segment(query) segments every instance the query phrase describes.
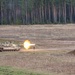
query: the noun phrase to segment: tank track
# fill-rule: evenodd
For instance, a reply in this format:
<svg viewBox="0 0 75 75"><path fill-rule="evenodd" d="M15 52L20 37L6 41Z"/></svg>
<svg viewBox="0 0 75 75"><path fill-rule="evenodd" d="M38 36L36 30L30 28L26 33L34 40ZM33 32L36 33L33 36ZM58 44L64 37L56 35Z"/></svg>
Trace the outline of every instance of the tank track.
<svg viewBox="0 0 75 75"><path fill-rule="evenodd" d="M4 50L1 46L0 48L0 52L9 51L19 51L21 49L16 50L18 49L8 49Z"/></svg>

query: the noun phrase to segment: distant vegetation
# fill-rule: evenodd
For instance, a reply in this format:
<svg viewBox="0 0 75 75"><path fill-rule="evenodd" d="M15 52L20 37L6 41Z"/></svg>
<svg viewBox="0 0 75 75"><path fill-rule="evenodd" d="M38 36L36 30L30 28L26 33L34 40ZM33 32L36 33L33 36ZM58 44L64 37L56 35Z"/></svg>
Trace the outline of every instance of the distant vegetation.
<svg viewBox="0 0 75 75"><path fill-rule="evenodd" d="M21 69L16 69L9 67L0 67L0 75L46 75L44 74L38 73L34 73L29 71L21 70L23 69L19 70Z"/></svg>
<svg viewBox="0 0 75 75"><path fill-rule="evenodd" d="M75 23L75 0L0 0L0 25L5 24L48 24L53 23L57 24L58 23Z"/></svg>

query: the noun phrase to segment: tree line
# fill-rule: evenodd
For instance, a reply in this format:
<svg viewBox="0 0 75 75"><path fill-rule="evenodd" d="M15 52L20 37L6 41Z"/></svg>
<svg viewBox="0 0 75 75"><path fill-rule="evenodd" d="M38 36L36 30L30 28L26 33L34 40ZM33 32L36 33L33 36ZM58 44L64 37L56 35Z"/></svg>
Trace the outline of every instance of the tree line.
<svg viewBox="0 0 75 75"><path fill-rule="evenodd" d="M45 24L56 23L54 24L63 23L75 23L75 0L0 0L0 25L5 24L11 24L9 25L14 24L14 25L17 24L24 24L22 25L29 24Z"/></svg>

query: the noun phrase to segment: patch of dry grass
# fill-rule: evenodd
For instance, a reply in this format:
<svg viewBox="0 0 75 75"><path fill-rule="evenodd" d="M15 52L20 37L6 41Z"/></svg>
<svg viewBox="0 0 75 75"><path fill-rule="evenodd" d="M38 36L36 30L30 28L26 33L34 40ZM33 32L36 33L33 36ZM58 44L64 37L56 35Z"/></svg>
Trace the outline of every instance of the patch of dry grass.
<svg viewBox="0 0 75 75"><path fill-rule="evenodd" d="M31 42L36 44L36 49L44 49L44 51L34 51L18 52L4 52L0 53L0 66L10 66L18 68L30 70L39 72L48 73L50 75L50 73L53 73L53 75L75 75L75 56L72 54L70 54L75 52L70 52L70 53L68 52L75 49L75 26L73 25L69 26L71 25L65 26L67 25L55 25L57 26L51 25L42 25L44 26L37 25L33 25L35 26L31 25L27 26L22 25L20 26L0 26L0 38L5 38L6 40L1 39L0 42L1 42L5 41L9 39L10 40L15 40L15 42L17 43L19 42L16 42L17 40L21 41L21 43L26 39L32 40L31 41ZM52 49L53 48L58 50L50 50ZM47 49L51 49L49 50L45 50Z"/></svg>
<svg viewBox="0 0 75 75"><path fill-rule="evenodd" d="M4 52L0 53L0 66L10 66L23 69L32 70L33 71L46 73L50 75L50 73L54 73L54 75L74 75L75 73L75 63L74 65L75 61L74 62L75 59L73 55L69 55L65 54L69 51L65 51L67 52L61 50L61 52L57 50L58 51L44 51L46 52L40 51L38 51L34 52L36 51L32 52Z"/></svg>

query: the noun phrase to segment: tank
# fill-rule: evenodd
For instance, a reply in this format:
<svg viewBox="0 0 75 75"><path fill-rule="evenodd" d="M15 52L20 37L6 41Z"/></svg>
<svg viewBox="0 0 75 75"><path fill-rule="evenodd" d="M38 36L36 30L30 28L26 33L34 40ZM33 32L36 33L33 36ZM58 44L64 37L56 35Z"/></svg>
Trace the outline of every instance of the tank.
<svg viewBox="0 0 75 75"><path fill-rule="evenodd" d="M0 52L5 51L19 51L20 49L20 47L16 44L12 42L6 41L8 42L0 43Z"/></svg>

